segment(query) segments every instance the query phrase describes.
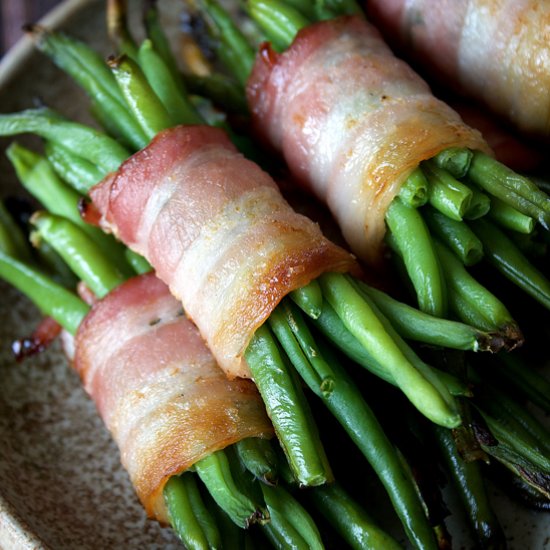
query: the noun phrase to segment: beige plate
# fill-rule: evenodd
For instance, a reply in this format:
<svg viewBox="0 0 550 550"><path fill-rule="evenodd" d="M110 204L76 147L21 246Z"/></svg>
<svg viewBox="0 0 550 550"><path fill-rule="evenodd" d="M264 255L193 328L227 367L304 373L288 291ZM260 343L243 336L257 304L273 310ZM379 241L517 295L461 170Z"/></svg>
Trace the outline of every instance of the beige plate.
<svg viewBox="0 0 550 550"><path fill-rule="evenodd" d="M96 414L94 406L84 393L75 374L69 368L57 346L42 355L17 364L11 355L10 344L15 338L30 334L39 317L32 305L9 287L0 283L0 424L0 547L6 550L38 548L65 549L131 549L175 548L180 546L171 531L147 520L119 463L118 452ZM0 111L8 112L26 108L41 100L71 117L86 119L84 96L47 59L33 51L29 40L23 39L0 63ZM105 55L109 53L104 30L103 1L73 0L64 3L47 17L47 25L62 28L96 45ZM548 517L511 506L505 497L498 495L494 497L513 549L541 549L549 546L550 524ZM22 193L3 154L0 159L1 196ZM160 3L166 24L175 29L178 19L179 1L166 2ZM453 528L457 548L469 546L461 528ZM0 144L3 151L7 143L4 139ZM139 24L139 15L135 14L135 25Z"/></svg>

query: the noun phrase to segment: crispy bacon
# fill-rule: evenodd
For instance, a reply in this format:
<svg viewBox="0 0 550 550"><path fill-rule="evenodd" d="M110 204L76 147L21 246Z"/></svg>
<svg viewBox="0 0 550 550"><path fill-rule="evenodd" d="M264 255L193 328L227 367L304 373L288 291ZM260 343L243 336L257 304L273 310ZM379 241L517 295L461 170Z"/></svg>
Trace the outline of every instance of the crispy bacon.
<svg viewBox="0 0 550 550"><path fill-rule="evenodd" d="M465 125L454 111L432 95L426 83L405 64L394 56L374 28L358 16L317 23L299 32L290 49L267 63L264 56L259 54L246 91L257 131L276 149L282 152L293 174L329 206L353 251L372 264L379 260L385 227L384 216L388 206L409 174L420 162L451 146L462 146L486 150L487 146L478 132Z"/></svg>
<svg viewBox="0 0 550 550"><path fill-rule="evenodd" d="M273 431L260 397L253 383L247 380L228 380L203 342L196 328L184 315L180 303L171 296L167 287L151 273L130 280L93 305L92 310L82 323L76 336L74 365L81 377L86 390L94 400L100 414L119 447L122 461L148 514L162 522L168 522L162 494L164 485L170 476L180 473L205 456L247 437L271 437Z"/></svg>
<svg viewBox="0 0 550 550"><path fill-rule="evenodd" d="M405 52L445 82L481 101L525 131L549 136L550 132L550 3L537 0L374 0L367 2L368 14L385 32L390 41L396 41Z"/></svg>
<svg viewBox="0 0 550 550"><path fill-rule="evenodd" d="M135 251L145 256L154 267L158 276L169 285L171 292L181 300L189 317L194 320L220 365L230 377L251 377L243 354L256 329L261 326L282 298L291 291L304 285L326 271L345 271L356 267L352 256L323 237L317 225L293 211L280 194L274 181L257 166L238 153L222 130L199 126L181 126L161 132L148 146L125 162L117 173L111 175L91 191L93 202L102 215L101 226L115 234Z"/></svg>

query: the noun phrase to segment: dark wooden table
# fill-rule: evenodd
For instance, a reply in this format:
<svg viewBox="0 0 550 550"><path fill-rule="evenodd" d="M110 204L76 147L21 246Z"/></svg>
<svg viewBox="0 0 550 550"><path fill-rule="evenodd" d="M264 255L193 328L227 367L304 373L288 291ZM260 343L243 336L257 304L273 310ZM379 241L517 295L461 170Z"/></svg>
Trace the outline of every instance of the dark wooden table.
<svg viewBox="0 0 550 550"><path fill-rule="evenodd" d="M4 54L22 35L21 27L26 23L36 21L62 0L0 0L0 56Z"/></svg>

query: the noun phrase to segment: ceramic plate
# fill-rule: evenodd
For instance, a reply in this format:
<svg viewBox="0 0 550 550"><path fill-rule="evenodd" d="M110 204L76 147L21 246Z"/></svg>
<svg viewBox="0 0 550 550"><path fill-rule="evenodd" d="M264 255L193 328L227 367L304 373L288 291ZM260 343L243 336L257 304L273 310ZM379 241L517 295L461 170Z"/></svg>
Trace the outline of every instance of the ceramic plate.
<svg viewBox="0 0 550 550"><path fill-rule="evenodd" d="M118 452L97 415L93 404L84 393L75 374L69 367L57 345L45 353L20 363L14 361L10 348L12 340L31 333L40 316L31 304L8 286L0 284L0 548L11 549L148 549L181 547L170 531L147 519L119 462ZM71 117L87 121L85 96L40 53L35 53L29 40L23 39L3 60L0 66L0 111L5 112L20 110L42 101ZM550 523L546 516L522 509L492 490L495 502L509 538L510 547L520 550L550 548ZM93 44L106 55L110 52L104 29L103 1L73 1L60 5L46 19L47 25L65 29ZM0 157L0 191L2 196L22 194L3 153ZM180 2L160 2L165 24L175 32L177 26ZM470 544L461 527L462 517L450 522L458 548L469 548ZM134 12L135 24L139 26L139 14ZM2 140L0 147L3 151L8 142Z"/></svg>

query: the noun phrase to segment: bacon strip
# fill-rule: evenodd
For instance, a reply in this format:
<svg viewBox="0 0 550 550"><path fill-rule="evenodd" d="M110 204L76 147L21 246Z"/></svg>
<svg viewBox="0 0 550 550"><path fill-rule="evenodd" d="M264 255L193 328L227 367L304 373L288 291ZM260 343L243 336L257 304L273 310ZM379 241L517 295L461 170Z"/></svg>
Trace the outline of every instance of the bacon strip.
<svg viewBox="0 0 550 550"><path fill-rule="evenodd" d="M548 136L550 132L550 3L538 0L374 0L367 3L369 16L387 32L388 39L398 41L408 55L412 54L417 61L443 78L446 83L452 82L454 87L481 101L525 131Z"/></svg>
<svg viewBox="0 0 550 550"><path fill-rule="evenodd" d="M247 93L257 131L276 149L282 152L293 174L328 205L339 224L348 243L357 255L372 263L379 261L385 228L384 219L385 211L409 174L420 162L451 146L462 146L487 150L479 133L466 126L455 112L432 95L426 83L404 63L394 57L375 29L360 17L343 17L309 26L300 32L288 50L282 54L258 55L248 86Z"/></svg>
<svg viewBox="0 0 550 550"><path fill-rule="evenodd" d="M228 380L203 342L196 328L183 314L181 306L165 285L151 273L130 280L93 305L92 310L82 323L76 336L74 366L81 377L86 390L94 400L101 416L119 446L122 462L129 474L139 497L149 515L164 523L168 521L162 495L164 485L170 476L180 473L205 456L247 437L272 437L273 431L260 397L253 383L247 380Z"/></svg>
<svg viewBox="0 0 550 550"><path fill-rule="evenodd" d="M100 224L137 252L145 256L154 267L158 276L169 285L172 294L181 300L189 317L194 320L217 360L228 376L250 377L250 371L243 355L256 329L261 326L282 298L291 291L304 285L326 271L345 271L355 268L353 257L323 237L317 225L293 211L281 196L274 181L258 167L238 153L223 131L211 127L189 126L170 129L157 135L150 145L130 158L120 169L91 191L92 201L101 214Z"/></svg>

